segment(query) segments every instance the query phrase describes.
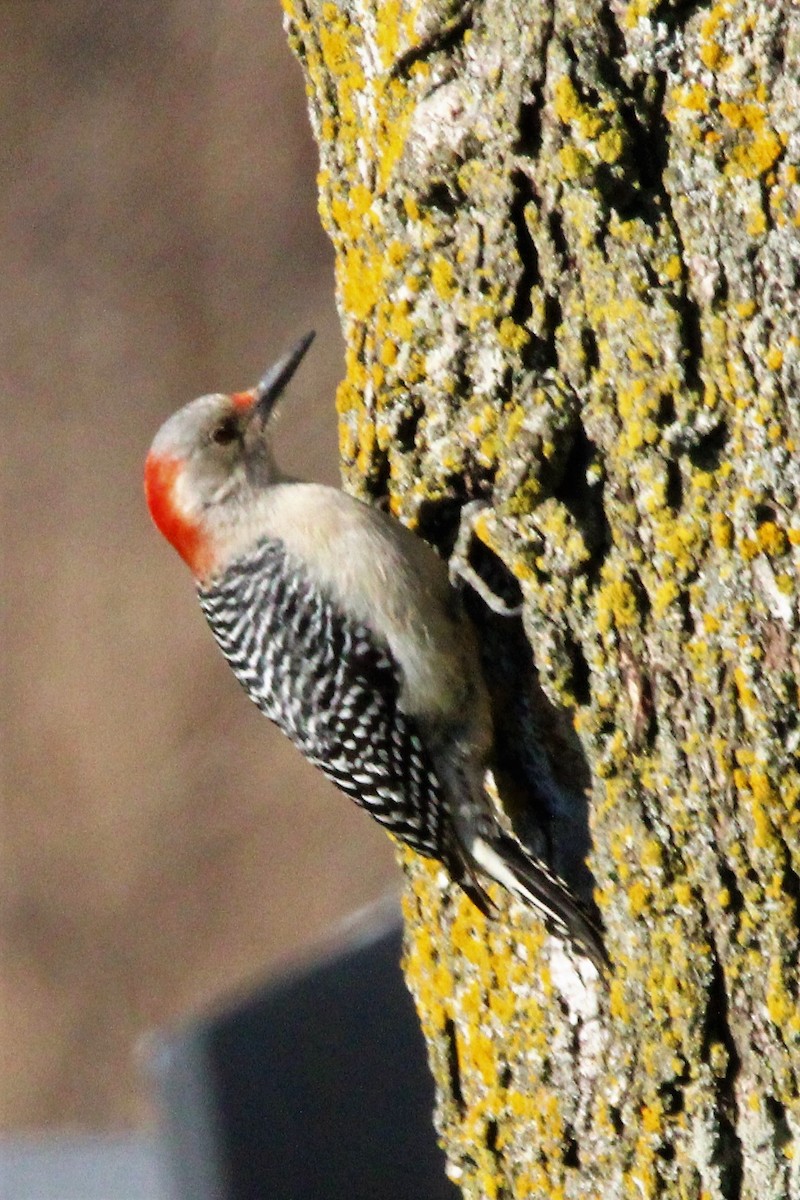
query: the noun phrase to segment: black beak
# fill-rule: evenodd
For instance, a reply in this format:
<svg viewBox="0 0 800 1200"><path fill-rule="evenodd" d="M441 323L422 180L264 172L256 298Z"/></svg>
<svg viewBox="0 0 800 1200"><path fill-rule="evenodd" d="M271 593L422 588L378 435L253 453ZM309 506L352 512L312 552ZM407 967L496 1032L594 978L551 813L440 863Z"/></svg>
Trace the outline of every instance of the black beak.
<svg viewBox="0 0 800 1200"><path fill-rule="evenodd" d="M268 370L256 387L256 402L253 413L259 417L262 426L266 426L275 405L292 377L315 337L315 332L311 331L305 335L280 359Z"/></svg>

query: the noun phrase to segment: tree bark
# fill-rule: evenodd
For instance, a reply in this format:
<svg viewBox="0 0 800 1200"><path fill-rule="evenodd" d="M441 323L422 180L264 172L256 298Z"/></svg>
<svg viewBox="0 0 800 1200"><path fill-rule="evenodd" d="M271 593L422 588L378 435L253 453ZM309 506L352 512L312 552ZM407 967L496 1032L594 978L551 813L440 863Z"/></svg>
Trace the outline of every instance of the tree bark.
<svg viewBox="0 0 800 1200"><path fill-rule="evenodd" d="M524 626L476 611L491 671L510 776L528 781L532 803L515 814L579 888L588 784L592 865L611 965L608 989L528 913L497 896L498 917L484 920L436 866L407 854L407 966L438 1087L437 1124L452 1174L468 1197L800 1197L798 922L800 804L798 654L800 258L800 9L788 0L726 0L713 6L664 0L464 3L286 0L289 37L303 64L321 160L320 213L336 247L338 300L347 341L347 375L338 392L343 470L349 489L380 502L448 554L460 504L481 495L493 506L477 526L478 565L509 593L518 585L524 598Z"/></svg>

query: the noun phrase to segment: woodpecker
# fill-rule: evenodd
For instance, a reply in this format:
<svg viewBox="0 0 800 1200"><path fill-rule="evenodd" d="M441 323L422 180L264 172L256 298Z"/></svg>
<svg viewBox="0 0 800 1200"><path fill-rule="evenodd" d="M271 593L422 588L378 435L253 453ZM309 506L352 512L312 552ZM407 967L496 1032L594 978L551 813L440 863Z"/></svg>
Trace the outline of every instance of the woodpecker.
<svg viewBox="0 0 800 1200"><path fill-rule="evenodd" d="M502 829L484 786L493 746L492 717L474 632L443 562L431 547L392 517L333 487L297 480L281 472L272 453L270 427L276 404L314 337L306 334L250 391L202 396L177 411L158 431L145 462L145 493L154 523L187 563L195 578L200 604L220 648L250 698L326 776L400 840L422 855L439 861L485 914L494 911L484 885L492 879L540 914L555 934L568 938L602 970L606 960L600 933L567 885Z"/></svg>

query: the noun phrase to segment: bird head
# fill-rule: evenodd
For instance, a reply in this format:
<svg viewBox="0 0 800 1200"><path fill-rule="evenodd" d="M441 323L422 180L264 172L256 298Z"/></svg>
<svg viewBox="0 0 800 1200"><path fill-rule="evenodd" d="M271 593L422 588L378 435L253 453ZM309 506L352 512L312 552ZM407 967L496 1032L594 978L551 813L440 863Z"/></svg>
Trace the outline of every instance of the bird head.
<svg viewBox="0 0 800 1200"><path fill-rule="evenodd" d="M145 494L153 522L201 580L214 573L227 537L250 509L253 494L283 479L273 459L269 435L269 425L278 400L314 338L311 331L270 368L255 388L229 395L217 394L203 396L182 407L162 425L152 444L145 463Z"/></svg>

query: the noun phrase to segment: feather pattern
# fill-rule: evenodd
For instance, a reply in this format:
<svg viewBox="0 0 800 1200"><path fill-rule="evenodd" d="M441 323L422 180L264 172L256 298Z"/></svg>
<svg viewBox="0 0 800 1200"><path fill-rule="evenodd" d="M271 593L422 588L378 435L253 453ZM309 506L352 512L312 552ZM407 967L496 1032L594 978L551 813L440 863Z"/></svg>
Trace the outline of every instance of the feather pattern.
<svg viewBox="0 0 800 1200"><path fill-rule="evenodd" d="M413 721L398 705L401 683L399 670L389 651L366 626L348 617L322 589L313 585L279 539L264 538L247 554L239 558L211 585L198 587L200 604L219 645L244 689L255 703L329 779L415 850L432 857L443 858L441 814L446 810L434 766Z"/></svg>

